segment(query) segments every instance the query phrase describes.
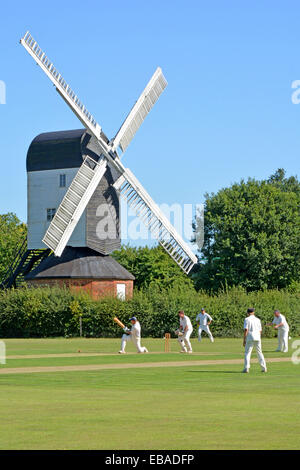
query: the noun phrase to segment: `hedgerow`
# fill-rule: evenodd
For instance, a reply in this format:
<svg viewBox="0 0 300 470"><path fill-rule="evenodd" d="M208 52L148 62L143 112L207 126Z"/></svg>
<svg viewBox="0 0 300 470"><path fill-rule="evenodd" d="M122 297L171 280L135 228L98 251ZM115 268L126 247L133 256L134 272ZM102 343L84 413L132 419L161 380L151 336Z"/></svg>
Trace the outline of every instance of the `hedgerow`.
<svg viewBox="0 0 300 470"><path fill-rule="evenodd" d="M257 316L262 320L263 325L272 320L274 309L278 309L285 315L290 326L292 336L300 335L300 292L296 285L290 290L271 290L246 293L244 289L238 288L227 289L212 295L204 292L197 292L193 289L161 289L154 286L144 290L136 290L132 299L124 301L115 298L107 297L97 301L93 300L84 293L77 293L61 288L22 288L0 292L0 334L1 338L14 337L55 337L62 336L66 337L79 335L79 318L82 318L83 335L87 337L115 337L120 335L120 329L112 320L116 316L127 325L130 317L134 315L138 317L141 323L143 336L154 337L162 337L166 331L173 334L178 325L178 310L182 308L196 326L195 317L203 306L213 317L212 329L215 337L238 337L242 335L245 312L248 307L255 307ZM264 326L263 331L264 336L274 336L272 328Z"/></svg>

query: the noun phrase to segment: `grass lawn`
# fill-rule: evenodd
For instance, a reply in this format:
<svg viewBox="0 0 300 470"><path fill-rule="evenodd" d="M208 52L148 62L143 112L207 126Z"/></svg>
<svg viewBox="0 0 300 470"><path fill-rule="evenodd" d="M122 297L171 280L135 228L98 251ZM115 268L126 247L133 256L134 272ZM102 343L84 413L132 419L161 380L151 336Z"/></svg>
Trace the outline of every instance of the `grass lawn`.
<svg viewBox="0 0 300 470"><path fill-rule="evenodd" d="M241 365L212 365L130 369L0 375L0 449L200 449L300 449L300 367L288 362L269 363L269 373L261 374L258 364L253 364L250 374L241 374ZM128 344L128 355L121 356L114 354L119 348L119 339L6 339L8 362L0 368L48 365L132 363L138 362L185 361L195 360L241 358L243 353L240 339L217 339L213 345L206 339L200 344L193 340L195 355L178 354L178 345L173 340L170 354L163 353L163 340L147 340L142 342L155 354L135 355L132 345ZM275 353L276 339L262 341L266 357L280 357L284 354ZM75 357L52 358L46 355L74 353ZM84 353L106 353L100 356L79 357ZM43 358L23 358L27 355L45 355Z"/></svg>

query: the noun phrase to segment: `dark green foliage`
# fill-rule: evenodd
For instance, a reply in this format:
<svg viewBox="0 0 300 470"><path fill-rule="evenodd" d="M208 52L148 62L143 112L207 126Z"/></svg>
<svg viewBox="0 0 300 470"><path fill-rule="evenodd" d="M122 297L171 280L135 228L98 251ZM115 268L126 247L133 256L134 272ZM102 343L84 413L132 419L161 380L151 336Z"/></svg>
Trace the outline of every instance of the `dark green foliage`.
<svg viewBox="0 0 300 470"><path fill-rule="evenodd" d="M267 182L275 186L281 190L285 192L292 192L300 196L300 183L297 177L292 176L288 178L285 177L285 170L281 168L279 168L274 174L270 176Z"/></svg>
<svg viewBox="0 0 300 470"><path fill-rule="evenodd" d="M13 261L17 251L18 247L21 242L25 238L27 231L27 226L20 221L15 214L11 213L0 215L0 280L5 275L6 271Z"/></svg>
<svg viewBox="0 0 300 470"><path fill-rule="evenodd" d="M112 255L116 260L136 277L135 286L138 288L146 288L154 285L164 288L175 287L180 289L193 288L193 283L192 282L160 245L152 248L146 247L138 247L122 246L121 250L115 251Z"/></svg>
<svg viewBox="0 0 300 470"><path fill-rule="evenodd" d="M258 181L251 179L234 184L229 188L222 189L216 194L206 195L205 210L205 225L204 246L202 252L204 262L193 277L197 288L217 290L223 286L242 286L249 291L263 289L285 288L295 281L300 281L300 183L295 177L285 178L285 172L280 169L266 181Z"/></svg>
<svg viewBox="0 0 300 470"><path fill-rule="evenodd" d="M79 316L82 315L83 335L89 337L114 337L121 336L122 331L112 320L116 316L127 325L130 317L135 314L141 322L143 336L162 337L166 331L174 334L174 330L178 327L178 310L183 309L196 327L195 320L196 315L203 306L213 317L212 329L215 336L237 337L242 335L245 312L248 307L254 307L258 316L262 321L263 325L272 320L274 309L278 309L286 316L291 328L291 335L300 335L300 293L283 290L260 291L247 293L242 288L233 288L211 296L206 293L189 290L168 289L160 290L157 286L146 290L135 291L133 299L124 301L114 298L105 298L99 301L94 301L86 295L73 293L67 289L51 288L20 288L16 290L2 291L0 295L0 337L30 337L79 336ZM274 330L264 326L264 336L274 336Z"/></svg>

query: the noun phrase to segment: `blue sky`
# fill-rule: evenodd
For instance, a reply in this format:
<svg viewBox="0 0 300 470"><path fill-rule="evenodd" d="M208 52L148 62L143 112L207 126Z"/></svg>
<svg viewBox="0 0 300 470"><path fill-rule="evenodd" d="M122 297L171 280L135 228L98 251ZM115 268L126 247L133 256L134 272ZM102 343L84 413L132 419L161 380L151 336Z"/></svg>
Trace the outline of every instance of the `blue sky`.
<svg viewBox="0 0 300 470"><path fill-rule="evenodd" d="M217 191L242 178L266 178L279 167L284 167L289 175L299 173L300 123L300 106L291 103L292 82L300 78L299 46L300 42L299 16L300 4L293 1L193 1L162 0L158 1L114 0L61 1L53 0L47 3L14 1L0 5L0 79L7 84L6 105L0 105L0 154L1 158L0 213L12 211L26 222L26 153L32 139L40 132L77 128L82 126L54 90L52 85L18 41L28 29L103 128L108 137L113 136L157 66L161 66L169 84L126 152L123 162L134 172L157 203L197 204L204 201L204 193Z"/></svg>

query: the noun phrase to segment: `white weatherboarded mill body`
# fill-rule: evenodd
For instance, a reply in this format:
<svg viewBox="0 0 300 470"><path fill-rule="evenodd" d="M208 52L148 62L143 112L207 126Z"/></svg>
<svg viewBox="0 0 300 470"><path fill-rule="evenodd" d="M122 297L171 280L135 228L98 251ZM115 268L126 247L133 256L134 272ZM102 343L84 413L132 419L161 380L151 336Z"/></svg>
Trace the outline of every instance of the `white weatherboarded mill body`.
<svg viewBox="0 0 300 470"><path fill-rule="evenodd" d="M88 155L97 157L96 148L92 149L91 136L83 129L77 130L46 133L40 135L35 138L29 148L27 156L28 200L28 249L45 249L43 238L51 223L61 202L84 160ZM107 165L105 173L95 190L79 220L68 242L69 247L88 247L102 254L108 254L120 247L119 195L113 185L115 181L113 175L114 171Z"/></svg>

